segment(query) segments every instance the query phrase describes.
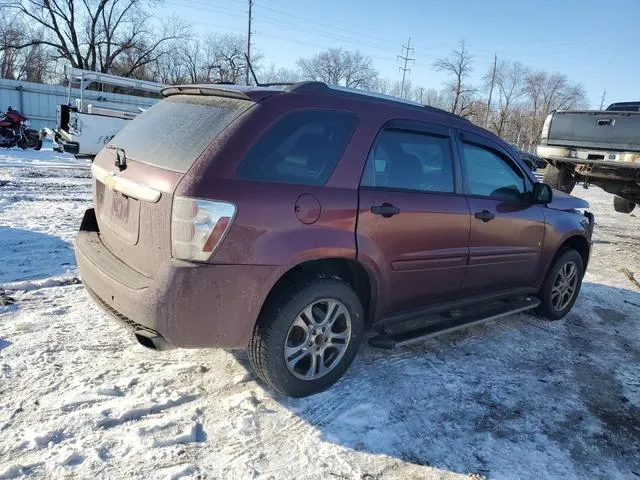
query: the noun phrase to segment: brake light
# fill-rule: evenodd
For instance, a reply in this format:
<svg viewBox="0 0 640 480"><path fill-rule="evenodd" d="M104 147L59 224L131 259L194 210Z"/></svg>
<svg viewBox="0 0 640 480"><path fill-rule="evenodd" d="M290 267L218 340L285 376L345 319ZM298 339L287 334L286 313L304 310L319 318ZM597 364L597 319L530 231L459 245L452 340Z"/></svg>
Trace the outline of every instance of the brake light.
<svg viewBox="0 0 640 480"><path fill-rule="evenodd" d="M542 128L541 137L542 140L547 140L549 135L550 127L553 115L553 113L547 116L545 120Z"/></svg>
<svg viewBox="0 0 640 480"><path fill-rule="evenodd" d="M192 261L207 261L223 239L232 223L236 213L235 205L225 202L196 199L187 197L175 196L173 201L171 234L172 242L172 254L174 258Z"/></svg>

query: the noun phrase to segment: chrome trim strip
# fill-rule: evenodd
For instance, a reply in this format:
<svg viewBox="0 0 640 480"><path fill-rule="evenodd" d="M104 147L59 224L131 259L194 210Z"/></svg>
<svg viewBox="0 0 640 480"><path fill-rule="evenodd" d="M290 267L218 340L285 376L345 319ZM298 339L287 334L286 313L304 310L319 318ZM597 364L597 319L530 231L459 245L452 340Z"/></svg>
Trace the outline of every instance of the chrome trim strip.
<svg viewBox="0 0 640 480"><path fill-rule="evenodd" d="M143 201L153 203L157 202L161 196L161 192L146 186L140 184L132 180L118 176L115 172L109 171L93 163L91 167L92 176L112 190L117 191L129 197Z"/></svg>

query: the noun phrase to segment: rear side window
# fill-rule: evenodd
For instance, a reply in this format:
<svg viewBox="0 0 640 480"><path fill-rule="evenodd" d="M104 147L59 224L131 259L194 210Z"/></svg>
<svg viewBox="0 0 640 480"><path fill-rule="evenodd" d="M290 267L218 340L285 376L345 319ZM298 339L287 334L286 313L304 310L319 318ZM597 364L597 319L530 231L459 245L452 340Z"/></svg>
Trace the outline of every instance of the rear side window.
<svg viewBox="0 0 640 480"><path fill-rule="evenodd" d="M238 179L268 182L313 185L322 185L328 180L351 135L356 122L356 116L348 112L326 111L305 111L291 112L279 120L259 139L239 165L237 172Z"/></svg>
<svg viewBox="0 0 640 480"><path fill-rule="evenodd" d="M110 145L124 149L126 156L132 160L150 164L183 173L187 172L197 158L213 139L253 103L247 100L235 99L214 96L176 95L159 102L130 122L110 141Z"/></svg>
<svg viewBox="0 0 640 480"><path fill-rule="evenodd" d="M427 192L454 193L454 178L451 147L449 137L414 132L387 130L379 136L369 155L361 182L362 186L393 189L400 189Z"/></svg>

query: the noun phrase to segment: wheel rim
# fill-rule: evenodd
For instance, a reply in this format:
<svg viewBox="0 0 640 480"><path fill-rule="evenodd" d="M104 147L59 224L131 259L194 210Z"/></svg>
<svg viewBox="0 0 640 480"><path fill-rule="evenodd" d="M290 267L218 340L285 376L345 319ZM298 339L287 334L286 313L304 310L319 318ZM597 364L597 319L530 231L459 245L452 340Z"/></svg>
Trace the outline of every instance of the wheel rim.
<svg viewBox="0 0 640 480"><path fill-rule="evenodd" d="M284 353L285 363L288 369L295 377L305 380L313 380L323 377L334 369L339 364L347 349L351 338L352 324L350 314L343 303L334 299L321 299L310 304L299 313L290 326L285 340Z"/></svg>
<svg viewBox="0 0 640 480"><path fill-rule="evenodd" d="M554 281L551 294L551 298L553 307L556 311L562 311L568 306L576 294L578 282L578 269L576 263L572 262L566 262L559 270Z"/></svg>

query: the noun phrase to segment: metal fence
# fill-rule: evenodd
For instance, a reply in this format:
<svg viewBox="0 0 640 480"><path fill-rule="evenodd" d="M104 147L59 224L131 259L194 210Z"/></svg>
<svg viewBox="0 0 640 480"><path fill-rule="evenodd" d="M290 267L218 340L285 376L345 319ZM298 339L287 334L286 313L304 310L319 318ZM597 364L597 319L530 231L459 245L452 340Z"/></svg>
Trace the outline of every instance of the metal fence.
<svg viewBox="0 0 640 480"><path fill-rule="evenodd" d="M64 86L50 85L4 79L0 79L0 113L5 111L10 106L16 109L30 119L32 128L56 127L56 105L68 103L69 89ZM105 101L134 106L148 106L154 103L156 99L127 95L88 90L83 90L84 101ZM80 97L80 89L71 88L71 102Z"/></svg>

